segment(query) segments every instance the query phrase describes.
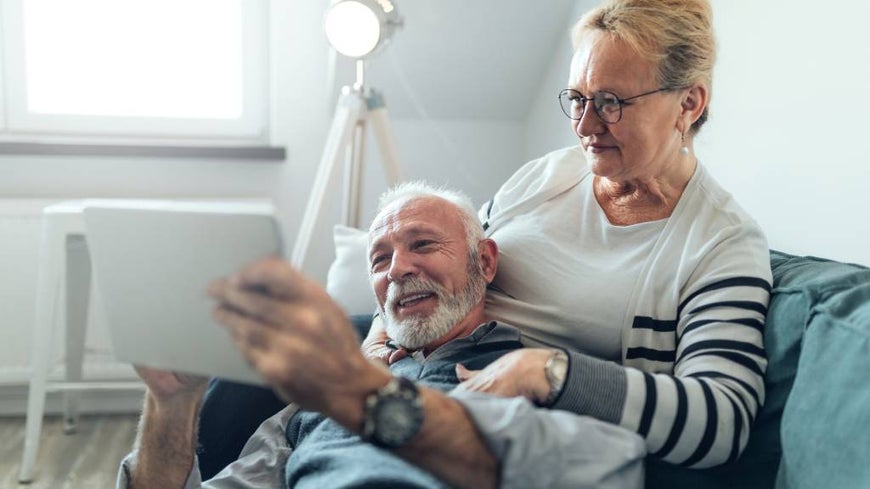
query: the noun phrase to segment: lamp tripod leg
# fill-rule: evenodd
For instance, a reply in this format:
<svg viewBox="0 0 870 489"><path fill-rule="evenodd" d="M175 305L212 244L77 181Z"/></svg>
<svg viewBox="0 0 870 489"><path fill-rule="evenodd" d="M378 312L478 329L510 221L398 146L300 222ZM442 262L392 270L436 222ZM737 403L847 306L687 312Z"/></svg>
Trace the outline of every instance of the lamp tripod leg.
<svg viewBox="0 0 870 489"><path fill-rule="evenodd" d="M359 229L361 217L362 181L364 169L365 142L366 136L366 121L364 116L357 122L352 135L352 143L346 164L344 181L345 185L343 196L343 212L341 221L344 225Z"/></svg>
<svg viewBox="0 0 870 489"><path fill-rule="evenodd" d="M326 198L326 192L339 160L349 155L345 172L344 213L342 221L348 226L359 227L362 192L362 163L364 156L365 125L371 122L389 187L402 180L396 140L383 99L377 92L372 91L370 96L364 99L359 90L346 90L339 100L327 142L307 205L291 257L291 264L300 269L303 265L313 236L315 224L322 218L323 204Z"/></svg>
<svg viewBox="0 0 870 489"><path fill-rule="evenodd" d="M356 92L343 93L339 99L327 141L305 210L299 232L291 256L291 263L298 268L302 267L313 236L315 224L320 220L327 189L332 178L338 161L344 157L351 140L354 128L357 124L364 109L363 100Z"/></svg>
<svg viewBox="0 0 870 489"><path fill-rule="evenodd" d="M373 90L367 100L368 107L367 120L371 123L376 141L379 148L386 177L389 187L403 180L395 134L383 98L379 93Z"/></svg>

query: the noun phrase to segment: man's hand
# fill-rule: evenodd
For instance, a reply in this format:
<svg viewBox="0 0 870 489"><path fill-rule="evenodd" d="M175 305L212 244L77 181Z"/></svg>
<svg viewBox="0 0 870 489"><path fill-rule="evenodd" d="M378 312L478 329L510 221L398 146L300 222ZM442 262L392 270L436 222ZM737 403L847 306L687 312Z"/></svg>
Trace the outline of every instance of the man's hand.
<svg viewBox="0 0 870 489"><path fill-rule="evenodd" d="M470 371L460 364L456 365L456 372L461 384L456 388L472 391L484 392L504 397L522 396L533 402L540 403L545 401L549 394L550 387L545 372L545 364L552 354L552 350L536 348L526 348L511 352L501 357L480 371Z"/></svg>
<svg viewBox="0 0 870 489"><path fill-rule="evenodd" d="M214 314L215 320L228 328L237 346L251 365L266 379L285 400L295 402L305 409L321 412L346 425L361 423L364 396L387 384L390 373L366 360L360 351L357 337L345 313L328 295L324 289L278 258L267 258L248 265L233 276L214 282L209 288L210 295L218 301Z"/></svg>
<svg viewBox="0 0 870 489"><path fill-rule="evenodd" d="M141 366L134 366L134 369L147 386L150 394L158 404L164 404L182 402L190 402L197 403L204 393L207 385L208 378L162 370Z"/></svg>

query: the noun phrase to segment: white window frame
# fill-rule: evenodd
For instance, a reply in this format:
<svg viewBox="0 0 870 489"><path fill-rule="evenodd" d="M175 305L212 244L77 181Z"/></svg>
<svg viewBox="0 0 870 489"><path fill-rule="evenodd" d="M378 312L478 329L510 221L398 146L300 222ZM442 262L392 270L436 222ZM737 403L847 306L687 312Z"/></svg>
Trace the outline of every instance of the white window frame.
<svg viewBox="0 0 870 489"><path fill-rule="evenodd" d="M232 120L141 117L42 114L29 112L26 105L26 75L24 53L23 0L0 0L0 43L3 47L0 60L0 141L123 144L222 145L242 145L261 146L269 144L269 31L268 0L242 0L243 72L243 112L240 118Z"/></svg>

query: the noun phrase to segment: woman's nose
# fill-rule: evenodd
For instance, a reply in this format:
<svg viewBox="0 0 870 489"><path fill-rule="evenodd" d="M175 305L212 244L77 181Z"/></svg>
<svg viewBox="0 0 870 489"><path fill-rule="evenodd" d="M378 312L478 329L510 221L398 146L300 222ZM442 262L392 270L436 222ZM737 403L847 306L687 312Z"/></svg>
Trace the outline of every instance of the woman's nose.
<svg viewBox="0 0 870 489"><path fill-rule="evenodd" d="M581 138L604 132L606 125L601 120L595 111L590 100L587 104L583 114L580 119L574 121L574 129L576 134Z"/></svg>

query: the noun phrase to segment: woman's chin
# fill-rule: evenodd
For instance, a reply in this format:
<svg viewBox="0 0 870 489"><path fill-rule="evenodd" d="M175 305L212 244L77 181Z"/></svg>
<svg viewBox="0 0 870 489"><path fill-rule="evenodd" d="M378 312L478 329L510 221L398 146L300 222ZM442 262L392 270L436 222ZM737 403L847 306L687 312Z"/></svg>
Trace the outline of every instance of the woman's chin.
<svg viewBox="0 0 870 489"><path fill-rule="evenodd" d="M620 166L618 163L613 161L613 158L603 158L596 156L587 157L587 163L590 170L595 176L605 178L611 178L618 175L618 170Z"/></svg>

